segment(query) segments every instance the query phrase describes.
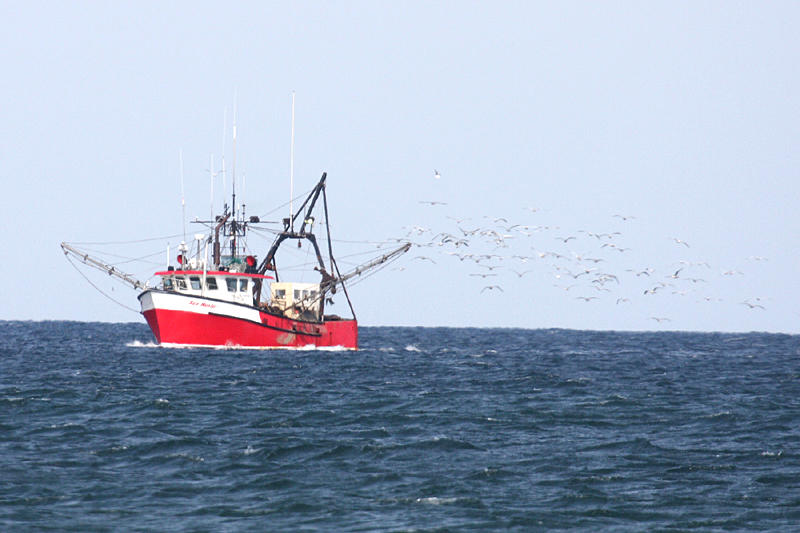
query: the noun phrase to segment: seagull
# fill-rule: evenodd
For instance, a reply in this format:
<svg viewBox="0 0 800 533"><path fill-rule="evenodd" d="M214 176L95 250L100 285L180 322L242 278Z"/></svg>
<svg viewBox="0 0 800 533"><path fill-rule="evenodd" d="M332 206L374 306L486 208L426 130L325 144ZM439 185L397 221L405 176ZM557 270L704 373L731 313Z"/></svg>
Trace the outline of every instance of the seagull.
<svg viewBox="0 0 800 533"><path fill-rule="evenodd" d="M432 231L430 229L415 225L411 228L410 229L406 236L410 236L412 233L416 233L417 235L421 235L424 233ZM404 227L405 230L408 227Z"/></svg>
<svg viewBox="0 0 800 533"><path fill-rule="evenodd" d="M554 287L563 289L566 291L568 291L573 288L579 285L575 284L571 284L573 285L565 286L553 285Z"/></svg>
<svg viewBox="0 0 800 533"><path fill-rule="evenodd" d="M617 276L613 274L605 273L600 273L591 283L599 283L601 286L608 282L614 281L619 285L619 280Z"/></svg>
<svg viewBox="0 0 800 533"><path fill-rule="evenodd" d="M575 279L576 279L580 276L589 274L598 269L594 268L591 268L589 269L585 269L582 271L577 273L573 273L568 270L567 269L567 273L573 277Z"/></svg>
<svg viewBox="0 0 800 533"><path fill-rule="evenodd" d="M492 285L490 286L486 286L481 290L481 294L482 293L487 290L494 290L496 289L502 292L504 292L502 288L500 286L496 285Z"/></svg>
<svg viewBox="0 0 800 533"><path fill-rule="evenodd" d="M441 175L438 170L434 169L434 178L436 179L440 179L441 177Z"/></svg>
<svg viewBox="0 0 800 533"><path fill-rule="evenodd" d="M689 247L690 247L688 243L678 238L673 238L674 241L678 244L682 244L688 248Z"/></svg>
<svg viewBox="0 0 800 533"><path fill-rule="evenodd" d="M678 279L678 276L680 272L683 268L679 268L670 276L668 276L669 278L674 279Z"/></svg>
<svg viewBox="0 0 800 533"><path fill-rule="evenodd" d="M441 232L433 236L431 240L435 240L441 237L441 242L448 242L452 241L456 239L456 236L453 235L449 233L443 232Z"/></svg>
<svg viewBox="0 0 800 533"><path fill-rule="evenodd" d="M593 296L589 297L583 296L579 296L575 298L577 299L581 299L585 301L585 302L589 302L591 300L600 298Z"/></svg>
<svg viewBox="0 0 800 533"><path fill-rule="evenodd" d="M432 206L441 205L447 205L447 203L438 201L421 201L418 203L427 204Z"/></svg>
<svg viewBox="0 0 800 533"><path fill-rule="evenodd" d="M625 221L637 218L634 216L626 216L618 214L616 214L612 216L618 218L619 218Z"/></svg>
<svg viewBox="0 0 800 533"><path fill-rule="evenodd" d="M418 256L413 258L413 259L426 260L436 264L436 262L432 259L428 257L424 256Z"/></svg>
<svg viewBox="0 0 800 533"><path fill-rule="evenodd" d="M627 298L618 298L616 301L616 303L617 305L621 303L629 302L631 301Z"/></svg>
<svg viewBox="0 0 800 533"><path fill-rule="evenodd" d="M688 266L703 266L710 269L710 265L706 262L705 261L699 262L693 262L684 260L680 260L679 263Z"/></svg>
<svg viewBox="0 0 800 533"><path fill-rule="evenodd" d="M663 317L650 317L651 319L656 321L659 323L663 322L664 321L671 321L671 319Z"/></svg>
<svg viewBox="0 0 800 533"><path fill-rule="evenodd" d="M528 270L521 272L515 271L517 270L512 270L514 273L518 275L518 277L522 278L525 274L532 272L532 270Z"/></svg>
<svg viewBox="0 0 800 533"><path fill-rule="evenodd" d="M748 308L752 309L759 308L763 310L765 309L765 307L759 304L754 304L750 302L746 301L741 302L741 304L748 306Z"/></svg>
<svg viewBox="0 0 800 533"><path fill-rule="evenodd" d="M475 273L471 273L470 276L485 278L488 277L495 277L498 275L496 274L487 274Z"/></svg>
<svg viewBox="0 0 800 533"><path fill-rule="evenodd" d="M735 275L738 274L740 275L743 274L741 271L735 270L730 270L722 272L722 275L729 276Z"/></svg>

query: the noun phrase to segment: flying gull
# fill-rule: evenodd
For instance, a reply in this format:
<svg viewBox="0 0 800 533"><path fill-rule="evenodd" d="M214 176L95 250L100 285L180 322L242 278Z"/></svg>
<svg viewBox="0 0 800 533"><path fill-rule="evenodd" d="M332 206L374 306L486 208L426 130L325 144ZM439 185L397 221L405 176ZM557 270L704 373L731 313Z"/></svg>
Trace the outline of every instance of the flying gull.
<svg viewBox="0 0 800 533"><path fill-rule="evenodd" d="M502 292L504 292L502 288L500 286L496 285L492 285L490 286L486 286L481 290L481 294L482 293L487 290L494 290L496 289Z"/></svg>

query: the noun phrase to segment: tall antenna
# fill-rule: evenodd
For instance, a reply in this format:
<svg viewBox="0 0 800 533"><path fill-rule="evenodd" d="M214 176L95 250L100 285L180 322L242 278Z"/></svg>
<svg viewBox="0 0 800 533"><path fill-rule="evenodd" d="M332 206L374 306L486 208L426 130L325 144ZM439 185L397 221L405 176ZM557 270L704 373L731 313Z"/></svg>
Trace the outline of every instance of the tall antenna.
<svg viewBox="0 0 800 533"><path fill-rule="evenodd" d="M210 189L210 216L209 220L214 221L214 179L216 175L214 168L214 158L213 154L210 154L210 163L209 167L210 179L211 186Z"/></svg>
<svg viewBox="0 0 800 533"><path fill-rule="evenodd" d="M222 176L223 203L224 205L224 197L226 186L226 175L225 156L226 140L227 118L227 105L224 109L223 129L222 148L222 166L221 170Z"/></svg>
<svg viewBox="0 0 800 533"><path fill-rule="evenodd" d="M183 235L183 241L186 242L186 210L185 206L184 185L184 173L182 153L182 149L180 149L179 152L180 169L181 187L181 199L182 213Z"/></svg>
<svg viewBox="0 0 800 533"><path fill-rule="evenodd" d="M295 112L295 92L292 90L292 101L291 124L291 135L290 158L290 217L291 231L293 231L293 189L294 145Z"/></svg>
<svg viewBox="0 0 800 533"><path fill-rule="evenodd" d="M232 208L234 221L236 216L236 176L235 172L236 168L236 143L237 137L236 114L237 109L236 106L236 93L234 96L233 121L233 136L232 159L233 157L232 166Z"/></svg>

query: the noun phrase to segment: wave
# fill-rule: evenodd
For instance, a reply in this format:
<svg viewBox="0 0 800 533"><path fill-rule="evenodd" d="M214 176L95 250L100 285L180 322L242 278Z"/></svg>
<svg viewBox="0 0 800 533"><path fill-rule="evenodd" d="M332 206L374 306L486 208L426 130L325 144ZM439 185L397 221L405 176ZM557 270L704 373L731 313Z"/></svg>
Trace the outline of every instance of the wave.
<svg viewBox="0 0 800 533"><path fill-rule="evenodd" d="M244 346L232 344L223 346L215 345L206 345L184 344L164 343L158 344L154 342L144 342L137 340L125 343L125 347L136 348L150 348L173 349L204 349L228 351L233 350L256 350L260 351L267 350L315 351L324 351L333 352L350 351L349 348L342 346L322 346L308 345L297 347L274 347L252 346Z"/></svg>
<svg viewBox="0 0 800 533"><path fill-rule="evenodd" d="M137 340L125 343L125 347L138 348L159 348L160 346L153 342L144 342Z"/></svg>

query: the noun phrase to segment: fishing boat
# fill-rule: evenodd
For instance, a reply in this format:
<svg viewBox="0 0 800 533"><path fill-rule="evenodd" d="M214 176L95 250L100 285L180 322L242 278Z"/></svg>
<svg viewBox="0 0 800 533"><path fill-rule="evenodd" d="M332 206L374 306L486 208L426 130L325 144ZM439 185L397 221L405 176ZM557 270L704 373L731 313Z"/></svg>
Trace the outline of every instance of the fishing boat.
<svg viewBox="0 0 800 533"><path fill-rule="evenodd" d="M65 255L103 271L137 290L142 313L158 344L166 346L264 348L337 347L358 350L358 324L347 287L347 281L389 263L409 250L411 243L406 243L344 273L340 272L332 250L326 190L327 174L323 174L297 211L291 210L263 258L248 252L244 244L248 232L262 224L258 216L245 217L244 206L236 207L235 188L230 208L226 203L222 213L211 220L194 220L208 231L196 234L194 243L181 242L174 263L168 248L166 266L153 275L154 282L144 282L68 243L60 243ZM284 279L278 267L277 251L290 243L311 246L316 260L312 269L319 281L305 282ZM320 198L324 212L328 264L324 259L316 236L314 210ZM340 289L347 301L351 316L345 317L326 313L326 305Z"/></svg>

